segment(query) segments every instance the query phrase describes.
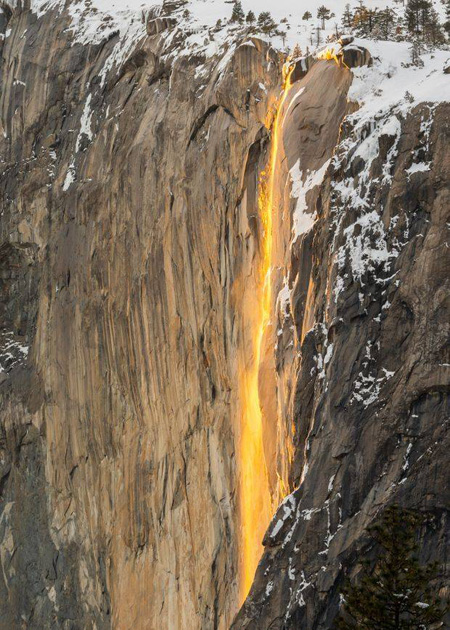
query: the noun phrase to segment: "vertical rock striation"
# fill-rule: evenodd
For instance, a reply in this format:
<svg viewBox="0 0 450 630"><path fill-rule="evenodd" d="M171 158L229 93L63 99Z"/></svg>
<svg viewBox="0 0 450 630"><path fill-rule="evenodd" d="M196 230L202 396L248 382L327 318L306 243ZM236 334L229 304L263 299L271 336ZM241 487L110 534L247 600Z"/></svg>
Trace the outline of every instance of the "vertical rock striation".
<svg viewBox="0 0 450 630"><path fill-rule="evenodd" d="M182 43L151 27L117 63L117 35L91 46L77 42L67 14L54 9L39 17L27 9L10 15L2 51L1 90L2 219L1 224L2 444L0 542L2 553L0 626L6 628L228 628L236 610L238 538L235 442L239 419L237 348L244 334L239 308L244 288L251 286L257 265L260 225L255 197L258 174L265 160L266 114L279 89L282 61L268 45L257 41L232 47L227 54L206 59L183 54Z"/></svg>

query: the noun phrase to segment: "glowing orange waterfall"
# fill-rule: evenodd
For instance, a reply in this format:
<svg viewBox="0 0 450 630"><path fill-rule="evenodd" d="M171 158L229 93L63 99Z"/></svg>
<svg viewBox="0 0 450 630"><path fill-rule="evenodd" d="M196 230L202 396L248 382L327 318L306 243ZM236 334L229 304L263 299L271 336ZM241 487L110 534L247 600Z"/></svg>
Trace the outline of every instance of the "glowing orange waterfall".
<svg viewBox="0 0 450 630"><path fill-rule="evenodd" d="M273 510L263 446L262 423L262 415L258 387L258 376L264 331L271 318L272 302L271 276L273 244L273 215L274 187L279 148L279 135L282 124L280 116L291 86L291 69L287 68L284 74L283 92L273 120L270 158L266 171L261 173L258 205L263 227L263 233L261 247L262 258L259 272L260 278L256 307L258 311L252 336L252 361L240 370L240 398L242 407L241 432L239 450L239 459L241 475L240 494L240 512L241 530L240 553L240 600L244 600L248 593L262 552L262 539L273 514Z"/></svg>

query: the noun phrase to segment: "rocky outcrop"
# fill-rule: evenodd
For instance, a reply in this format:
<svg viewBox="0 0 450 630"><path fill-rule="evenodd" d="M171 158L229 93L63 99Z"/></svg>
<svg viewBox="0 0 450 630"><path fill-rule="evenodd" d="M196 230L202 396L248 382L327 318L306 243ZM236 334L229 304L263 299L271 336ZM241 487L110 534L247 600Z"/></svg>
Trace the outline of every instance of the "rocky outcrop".
<svg viewBox="0 0 450 630"><path fill-rule="evenodd" d="M311 237L309 264L300 264L292 298L294 326L301 342L292 413L296 424L296 446L292 480L298 489L286 498L275 516L265 538L265 551L251 593L232 628L262 629L267 628L330 628L337 611L344 576L357 574L359 558L370 552L365 530L384 506L394 502L422 511L426 519L422 531L422 561L438 560L443 566L436 588L444 598L448 592L448 567L444 560L449 531L448 496L444 464L448 447L449 393L448 301L449 258L446 236L449 202L448 104L434 105L421 104L406 115L395 111L386 111L373 128L355 131L350 118L343 126L338 148L314 204L320 216ZM304 309L294 306L308 303L312 311L305 326ZM298 289L309 285L308 297Z"/></svg>
<svg viewBox="0 0 450 630"><path fill-rule="evenodd" d="M371 66L373 63L372 57L368 49L363 47L350 44L342 48L342 62L349 68L355 68L365 66Z"/></svg>

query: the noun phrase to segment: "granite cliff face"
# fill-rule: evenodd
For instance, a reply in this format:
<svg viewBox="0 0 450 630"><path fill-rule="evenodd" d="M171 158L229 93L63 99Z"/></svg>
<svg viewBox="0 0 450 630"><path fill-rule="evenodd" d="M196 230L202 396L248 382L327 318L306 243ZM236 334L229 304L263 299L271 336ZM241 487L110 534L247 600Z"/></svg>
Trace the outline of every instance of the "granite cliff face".
<svg viewBox="0 0 450 630"><path fill-rule="evenodd" d="M0 629L218 629L237 628L330 628L339 602L338 590L346 573L357 571L357 553L365 544L364 531L382 505L394 501L423 510L429 518L423 532L425 558L444 558L449 525L445 478L449 380L448 311L449 105L434 103L387 109L370 124L350 114L358 108L349 96L352 70L331 60L318 61L298 73L278 117L282 120L273 189L272 317L262 342L259 383L263 442L272 510L287 493L264 538L265 551L250 594L238 615L241 518L239 506L242 366L254 362L253 332L260 294L263 230L258 199L260 176L271 154L271 131L281 88L284 57L260 39L236 39L216 55L191 55L176 25L176 8L165 2L165 10L146 15L146 32L123 44L113 29L93 44L76 39L68 12L51 8L40 16L26 7L6 5L0 21L4 36L1 44L0 387L1 410L0 503ZM347 52L357 66L362 55Z"/></svg>
<svg viewBox="0 0 450 630"><path fill-rule="evenodd" d="M449 399L448 320L442 315L448 311L449 258L447 237L449 202L448 105L421 104L401 120L391 111L372 132L376 150L368 161L361 159L361 138L344 122L339 144L316 201L319 218L297 261L309 255L310 267L299 266L292 297L292 317L298 338L302 338L293 399L296 455L292 473L297 490L285 498L265 537L265 551L251 593L232 628L330 628L337 610L344 576L357 573L362 552L370 553L369 541L364 531L382 507L393 502L424 512L422 561L438 560L444 564L437 588L443 597L448 597L448 565L446 559L449 532L447 471L444 464L448 447ZM306 313L303 286L309 286ZM416 166L422 159L430 166L425 170Z"/></svg>

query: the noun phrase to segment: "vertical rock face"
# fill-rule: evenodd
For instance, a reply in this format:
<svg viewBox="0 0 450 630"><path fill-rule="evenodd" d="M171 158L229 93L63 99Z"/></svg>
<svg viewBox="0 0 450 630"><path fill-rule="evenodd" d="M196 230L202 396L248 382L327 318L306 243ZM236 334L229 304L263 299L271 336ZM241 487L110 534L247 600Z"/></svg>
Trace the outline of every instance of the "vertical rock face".
<svg viewBox="0 0 450 630"><path fill-rule="evenodd" d="M262 41L236 42L217 57L189 56L173 28L173 17L151 16L145 33L124 49L114 33L97 44L81 44L71 31L68 13L51 10L40 16L19 7L0 16L1 41L0 398L2 412L0 458L0 628L222 629L231 627L238 605L239 511L240 359L252 360L252 325L263 234L258 205L258 176L268 161L269 127L280 90L282 58ZM273 319L264 336L260 375L264 449L272 495L280 482L288 494L265 537L265 552L249 596L233 628L330 628L344 574L354 570L366 527L382 504L396 501L425 511L423 559L442 556L448 529L443 463L448 412L448 257L445 233L449 202L448 105L422 105L404 116L391 112L363 132L346 119L351 71L330 61L319 61L293 86L282 112L282 138L274 188Z"/></svg>
<svg viewBox="0 0 450 630"><path fill-rule="evenodd" d="M246 282L249 287L258 256L259 221L254 200L257 178L265 159L265 116L279 89L281 59L267 45L256 41L239 47L224 60L187 58L159 34L137 41L119 66L109 66L118 38L87 46L73 41L66 14L51 11L39 19L30 11L16 11L9 21L2 56L1 114L2 196L1 241L2 428L0 545L2 566L0 624L1 628L229 628L237 606L237 480L234 437L239 423L236 349L243 334L238 305Z"/></svg>
<svg viewBox="0 0 450 630"><path fill-rule="evenodd" d="M298 489L286 497L265 537L265 551L252 590L232 628L331 628L336 614L344 576L358 573L358 558L371 551L364 531L384 505L395 502L421 511L426 518L422 530L422 561L437 560L444 565L436 588L444 597L448 591L448 567L445 562L449 528L449 497L445 462L448 451L449 390L448 303L449 259L446 227L449 205L449 105L421 104L405 114L391 109L379 117L372 129L357 130L350 120L342 126L340 141L320 188L312 201L320 217L311 234L304 238L293 261L292 317L300 352L293 389L293 417L296 424L296 442L292 481ZM308 160L309 145L305 142L305 156Z"/></svg>

